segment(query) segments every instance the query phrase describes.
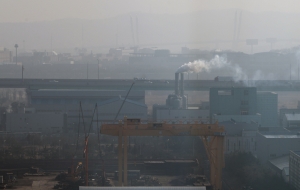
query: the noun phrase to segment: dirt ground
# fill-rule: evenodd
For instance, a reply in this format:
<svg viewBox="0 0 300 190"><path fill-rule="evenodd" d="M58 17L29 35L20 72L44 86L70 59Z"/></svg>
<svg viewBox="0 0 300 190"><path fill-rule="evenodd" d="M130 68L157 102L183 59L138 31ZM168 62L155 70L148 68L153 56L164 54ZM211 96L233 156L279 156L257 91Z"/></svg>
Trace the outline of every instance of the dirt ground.
<svg viewBox="0 0 300 190"><path fill-rule="evenodd" d="M25 176L21 179L17 179L17 183L14 185L13 189L24 190L52 190L55 184L57 184L57 181L54 180L57 174L55 173L52 174L48 176Z"/></svg>

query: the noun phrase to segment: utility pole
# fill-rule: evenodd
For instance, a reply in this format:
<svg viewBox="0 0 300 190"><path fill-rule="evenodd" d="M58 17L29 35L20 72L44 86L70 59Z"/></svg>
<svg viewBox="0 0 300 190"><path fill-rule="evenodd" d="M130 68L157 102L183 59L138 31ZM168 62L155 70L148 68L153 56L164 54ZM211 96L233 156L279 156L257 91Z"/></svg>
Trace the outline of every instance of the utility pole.
<svg viewBox="0 0 300 190"><path fill-rule="evenodd" d="M16 49L16 66L17 64L17 52L18 44L14 44L16 45L14 46Z"/></svg>

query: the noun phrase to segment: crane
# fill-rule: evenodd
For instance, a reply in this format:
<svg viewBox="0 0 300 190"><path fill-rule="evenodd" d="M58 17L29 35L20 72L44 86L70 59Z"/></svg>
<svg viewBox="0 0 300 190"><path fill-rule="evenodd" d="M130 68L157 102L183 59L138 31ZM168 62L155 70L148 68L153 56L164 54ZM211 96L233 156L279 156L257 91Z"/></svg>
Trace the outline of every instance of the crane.
<svg viewBox="0 0 300 190"><path fill-rule="evenodd" d="M122 186L123 170L124 172L124 186L127 186L127 137L130 136L200 136L204 144L207 155L210 162L210 180L214 190L221 190L222 184L222 169L225 165L224 160L224 135L225 137L224 127L219 126L217 122L213 124L207 124L199 123L196 121L192 123L165 123L167 122L159 123L141 123L141 119L129 119L125 116L123 121L120 120L118 124L103 124L100 130L100 134L104 134L118 137L118 180L119 186ZM124 147L123 144L123 136L124 138Z"/></svg>

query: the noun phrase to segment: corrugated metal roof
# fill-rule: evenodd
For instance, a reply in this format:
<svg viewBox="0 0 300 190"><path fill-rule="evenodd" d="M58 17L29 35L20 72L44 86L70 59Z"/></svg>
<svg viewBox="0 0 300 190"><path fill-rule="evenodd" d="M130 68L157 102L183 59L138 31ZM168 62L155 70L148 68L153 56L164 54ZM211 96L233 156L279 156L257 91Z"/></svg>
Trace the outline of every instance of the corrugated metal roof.
<svg viewBox="0 0 300 190"><path fill-rule="evenodd" d="M300 138L300 135L277 135L273 134L275 135L262 135L266 138Z"/></svg>
<svg viewBox="0 0 300 190"><path fill-rule="evenodd" d="M125 98L119 97L115 97L117 98L113 98L102 102L97 105L100 106L101 106L109 104L115 102L120 101L124 101L124 99ZM147 105L139 102L127 99L125 101L126 102L140 106L145 107L147 107Z"/></svg>
<svg viewBox="0 0 300 190"><path fill-rule="evenodd" d="M280 170L282 170L286 167L289 167L289 155L287 156L280 157L273 159L269 160L269 162Z"/></svg>
<svg viewBox="0 0 300 190"><path fill-rule="evenodd" d="M80 185L79 190L206 190L206 187L202 187L196 186L198 187L180 186L182 187L174 186L165 186L147 187L132 187L134 186L126 187L93 187L81 186Z"/></svg>
<svg viewBox="0 0 300 190"><path fill-rule="evenodd" d="M106 96L110 96L110 97L114 96L118 96L120 95L125 96L127 93L127 91L115 90L106 91L102 90L96 90L76 89L70 89L72 90L66 89L41 89L39 90L31 90L30 92L30 96L33 97L47 97L51 96L60 97L79 97L77 96L84 97L91 97ZM130 92L129 97L134 96L145 96L145 91L135 91L135 90Z"/></svg>
<svg viewBox="0 0 300 190"><path fill-rule="evenodd" d="M285 118L286 117L288 121L300 121L300 114L295 113L293 114L285 114Z"/></svg>

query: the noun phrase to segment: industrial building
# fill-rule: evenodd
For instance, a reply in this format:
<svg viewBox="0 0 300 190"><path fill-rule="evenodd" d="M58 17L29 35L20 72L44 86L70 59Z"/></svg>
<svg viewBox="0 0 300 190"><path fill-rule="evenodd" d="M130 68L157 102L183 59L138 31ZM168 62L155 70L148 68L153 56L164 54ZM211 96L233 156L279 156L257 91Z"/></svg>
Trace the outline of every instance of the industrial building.
<svg viewBox="0 0 300 190"><path fill-rule="evenodd" d="M279 109L279 124L281 127L285 127L287 126L283 126L283 121L286 116L284 115L289 114L300 114L300 109L294 109L283 108Z"/></svg>
<svg viewBox="0 0 300 190"><path fill-rule="evenodd" d="M260 161L261 163L265 163L269 160L274 158L279 157L286 155L288 155L290 150L295 150L299 149L300 145L300 137L299 133L295 132L292 132L282 129L279 130L267 131L259 131L258 130L256 139L257 143L257 150L256 148L257 157Z"/></svg>
<svg viewBox="0 0 300 190"><path fill-rule="evenodd" d="M28 97L29 107L32 108L34 113L27 113L26 116L34 117L38 114L66 114L66 121L63 126L63 130L64 132L77 130L79 119L79 103L81 102L85 123L90 125L95 107L96 102L98 106L98 122L112 122L115 118L122 104L123 106L119 113L117 119L123 119L124 116L135 118L147 119L147 107L145 103L145 91L131 91L125 101L124 100L127 93L126 91L112 91L90 90L31 90L27 91ZM94 132L96 128L96 115L92 123Z"/></svg>
<svg viewBox="0 0 300 190"><path fill-rule="evenodd" d="M234 87L232 88L210 88L210 92L209 96L210 100L210 116L211 118L213 114L222 115L255 115L257 112L256 106L257 102L256 97L256 88L254 87Z"/></svg>
<svg viewBox="0 0 300 190"><path fill-rule="evenodd" d="M232 88L210 88L209 96L210 102L210 116L211 122L218 120L219 122L232 120L236 122L243 122L250 123L252 122L260 124L261 122L260 116L257 112L256 88L252 87L234 87Z"/></svg>
<svg viewBox="0 0 300 190"><path fill-rule="evenodd" d="M290 184L298 190L300 190L300 174L299 176L300 170L300 151L295 151L291 150L289 156L289 180Z"/></svg>
<svg viewBox="0 0 300 190"><path fill-rule="evenodd" d="M160 105L154 104L153 107L152 112L153 120L156 121L166 121L170 120L175 121L182 121L184 122L200 120L203 121L209 121L209 110L204 108L204 109L199 107L199 106L188 107L188 98L184 90L184 73L175 73L175 83L174 92L176 93L168 95L165 105Z"/></svg>
<svg viewBox="0 0 300 190"><path fill-rule="evenodd" d="M300 127L300 113L291 113L289 114L284 114L283 120L282 122L282 126L289 129L296 128L294 129L299 129Z"/></svg>
<svg viewBox="0 0 300 190"><path fill-rule="evenodd" d="M258 125L256 124L250 124L243 122L237 122L235 123L231 121L223 121L225 122L220 122L219 124L224 127L226 133L224 145L225 145L224 150L225 154L228 154L236 151L243 152L251 152L254 156L256 153L257 144L256 141L256 134L258 129Z"/></svg>
<svg viewBox="0 0 300 190"><path fill-rule="evenodd" d="M278 115L277 111L278 101L278 95L273 92L257 92L256 87L233 87L231 88L210 88L210 115L211 121L218 120L219 122L232 120L238 122L255 123L259 126L264 127L278 127Z"/></svg>

